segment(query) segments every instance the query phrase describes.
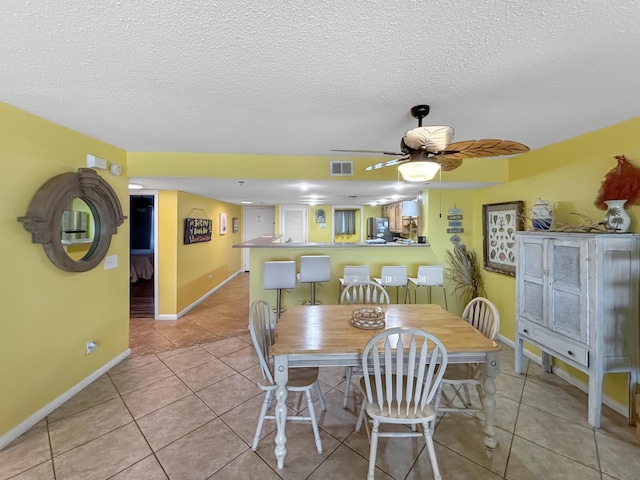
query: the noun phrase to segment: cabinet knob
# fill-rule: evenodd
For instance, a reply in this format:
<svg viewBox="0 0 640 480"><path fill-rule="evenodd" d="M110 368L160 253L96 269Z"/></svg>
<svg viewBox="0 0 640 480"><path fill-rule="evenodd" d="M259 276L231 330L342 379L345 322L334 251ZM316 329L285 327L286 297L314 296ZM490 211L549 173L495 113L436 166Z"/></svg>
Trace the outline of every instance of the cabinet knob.
<svg viewBox="0 0 640 480"><path fill-rule="evenodd" d="M523 332L528 334L528 332L529 334L528 329L523 329Z"/></svg>
<svg viewBox="0 0 640 480"><path fill-rule="evenodd" d="M571 351L566 352L568 353L568 355L572 356L575 354Z"/></svg>

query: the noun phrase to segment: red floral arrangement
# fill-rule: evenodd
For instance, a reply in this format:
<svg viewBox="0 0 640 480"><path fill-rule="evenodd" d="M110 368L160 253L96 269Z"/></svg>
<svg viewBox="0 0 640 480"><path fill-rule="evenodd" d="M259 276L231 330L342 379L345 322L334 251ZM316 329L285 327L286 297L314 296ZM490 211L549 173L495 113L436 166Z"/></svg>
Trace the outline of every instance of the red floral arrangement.
<svg viewBox="0 0 640 480"><path fill-rule="evenodd" d="M594 203L597 208L603 210L607 210L607 206L604 202L610 200L626 200L625 207L635 204L636 205L640 204L640 170L631 164L624 155L615 156L618 163L614 168L607 173L601 185Z"/></svg>

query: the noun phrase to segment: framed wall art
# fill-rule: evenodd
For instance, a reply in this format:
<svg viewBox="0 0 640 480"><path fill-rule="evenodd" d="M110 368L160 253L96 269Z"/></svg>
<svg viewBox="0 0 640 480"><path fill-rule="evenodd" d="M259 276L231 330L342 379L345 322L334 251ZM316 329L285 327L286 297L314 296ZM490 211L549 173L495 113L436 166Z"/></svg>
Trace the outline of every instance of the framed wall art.
<svg viewBox="0 0 640 480"><path fill-rule="evenodd" d="M185 218L184 240L184 244L190 244L211 241L212 231L212 219L189 218Z"/></svg>
<svg viewBox="0 0 640 480"><path fill-rule="evenodd" d="M492 271L508 275L515 276L515 232L524 230L524 222L523 218L524 208L523 201L508 202L483 205L483 263L486 270Z"/></svg>
<svg viewBox="0 0 640 480"><path fill-rule="evenodd" d="M226 234L227 230L227 214L225 213L220 213L220 215L219 234L222 235Z"/></svg>
<svg viewBox="0 0 640 480"><path fill-rule="evenodd" d="M232 233L238 233L239 227L239 221L238 217L233 217L232 220Z"/></svg>

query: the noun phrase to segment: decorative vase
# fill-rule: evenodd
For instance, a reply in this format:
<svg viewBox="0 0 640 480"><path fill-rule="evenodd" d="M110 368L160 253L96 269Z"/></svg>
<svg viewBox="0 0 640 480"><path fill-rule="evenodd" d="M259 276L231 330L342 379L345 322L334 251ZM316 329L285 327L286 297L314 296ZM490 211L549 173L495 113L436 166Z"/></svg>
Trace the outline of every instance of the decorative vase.
<svg viewBox="0 0 640 480"><path fill-rule="evenodd" d="M552 210L547 201L539 198L531 209L532 217L532 225L535 230L547 230L550 228L552 221Z"/></svg>
<svg viewBox="0 0 640 480"><path fill-rule="evenodd" d="M627 232L630 226L631 220L624 207L626 200L609 200L604 202L607 206L607 210L603 222L607 229L620 233Z"/></svg>

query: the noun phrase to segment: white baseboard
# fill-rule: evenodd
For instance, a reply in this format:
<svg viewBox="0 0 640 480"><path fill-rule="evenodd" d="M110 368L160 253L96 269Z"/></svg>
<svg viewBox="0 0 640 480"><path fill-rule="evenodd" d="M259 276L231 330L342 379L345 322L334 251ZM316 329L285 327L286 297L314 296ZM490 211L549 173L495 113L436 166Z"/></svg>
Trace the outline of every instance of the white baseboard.
<svg viewBox="0 0 640 480"><path fill-rule="evenodd" d="M242 270L238 270L222 282L188 306L181 311L176 314L160 314L157 316L157 320L177 320L183 316L200 303L223 286L230 281L236 276L242 272Z"/></svg>
<svg viewBox="0 0 640 480"><path fill-rule="evenodd" d="M575 387L588 394L588 384L579 380L560 368L552 368L553 373ZM627 406L620 403L607 396L603 393L603 403L613 410L626 418L629 414ZM542 359L541 357L530 352L525 348L523 351L525 357L542 366ZM499 334L498 339L502 342L514 348L515 348L515 342ZM585 417L587 414L586 409L585 411Z"/></svg>
<svg viewBox="0 0 640 480"><path fill-rule="evenodd" d="M52 412L119 363L130 356L132 350L128 349L123 352L95 371L58 397L37 411L25 420L9 431L0 437L0 451L14 440L26 432Z"/></svg>

